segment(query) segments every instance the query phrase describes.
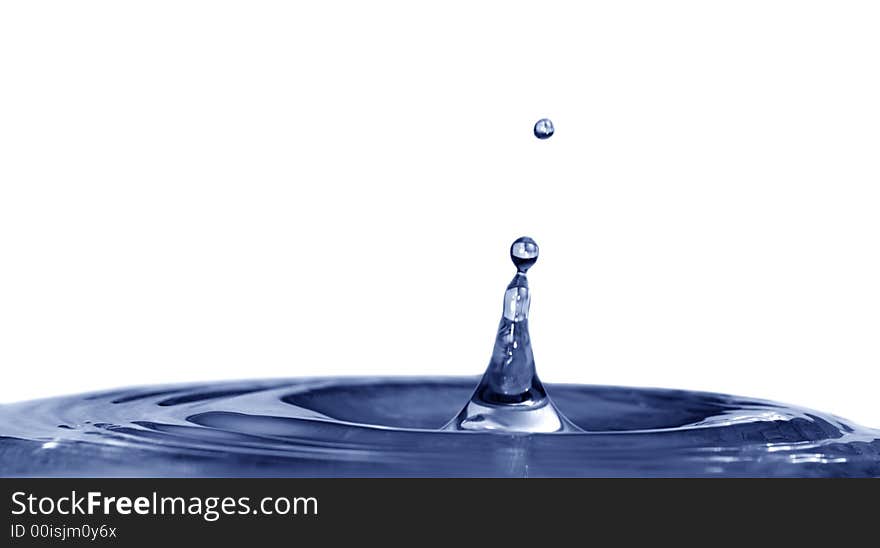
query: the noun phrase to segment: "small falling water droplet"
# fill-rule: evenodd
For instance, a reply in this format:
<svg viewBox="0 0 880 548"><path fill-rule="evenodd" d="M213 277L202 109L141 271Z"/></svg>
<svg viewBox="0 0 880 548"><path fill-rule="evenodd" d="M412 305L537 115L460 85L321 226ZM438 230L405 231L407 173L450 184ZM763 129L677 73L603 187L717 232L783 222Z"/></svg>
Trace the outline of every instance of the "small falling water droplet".
<svg viewBox="0 0 880 548"><path fill-rule="evenodd" d="M551 120L547 118L543 118L537 121L533 130L535 137L542 140L550 138L554 134L555 130L554 126Z"/></svg>

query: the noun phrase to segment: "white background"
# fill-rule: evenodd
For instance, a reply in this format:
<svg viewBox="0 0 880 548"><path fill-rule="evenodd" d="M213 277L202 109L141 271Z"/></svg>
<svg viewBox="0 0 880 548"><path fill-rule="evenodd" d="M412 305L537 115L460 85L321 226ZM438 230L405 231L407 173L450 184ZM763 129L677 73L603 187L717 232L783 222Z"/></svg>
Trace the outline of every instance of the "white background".
<svg viewBox="0 0 880 548"><path fill-rule="evenodd" d="M880 23L877 2L746 1L467 2L217 2L4 2L0 15L0 402L125 385L214 379L337 374L479 374L488 361L505 285L513 273L506 251L513 238L528 233L541 244L541 259L532 271L532 336L541 377L546 381L682 387L773 398L837 413L868 425L880 426ZM556 122L557 134L546 142L533 138L531 125L544 115Z"/></svg>

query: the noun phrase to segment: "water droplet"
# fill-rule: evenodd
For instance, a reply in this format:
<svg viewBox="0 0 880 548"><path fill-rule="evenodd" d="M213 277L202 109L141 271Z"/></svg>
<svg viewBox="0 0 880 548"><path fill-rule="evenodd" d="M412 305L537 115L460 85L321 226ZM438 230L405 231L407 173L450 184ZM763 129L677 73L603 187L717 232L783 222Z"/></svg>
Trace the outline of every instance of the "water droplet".
<svg viewBox="0 0 880 548"><path fill-rule="evenodd" d="M550 138L554 134L555 130L554 126L551 120L547 118L541 118L534 126L534 134L537 138L542 140Z"/></svg>
<svg viewBox="0 0 880 548"><path fill-rule="evenodd" d="M516 266L519 272L525 273L536 263L539 253L539 249L537 244L531 237L520 237L512 243L510 250L510 255L511 259Z"/></svg>

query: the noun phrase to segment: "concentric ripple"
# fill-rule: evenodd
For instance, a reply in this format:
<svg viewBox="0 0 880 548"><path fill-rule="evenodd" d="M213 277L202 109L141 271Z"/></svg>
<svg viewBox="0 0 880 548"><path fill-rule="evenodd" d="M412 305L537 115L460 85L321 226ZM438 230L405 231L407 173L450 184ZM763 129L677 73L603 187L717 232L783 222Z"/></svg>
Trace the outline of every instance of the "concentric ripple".
<svg viewBox="0 0 880 548"><path fill-rule="evenodd" d="M560 412L581 431L554 433L507 433L442 430L473 392L474 378L326 378L197 384L163 387L143 387L0 406L0 476L434 476L880 476L880 431L854 426L834 416L760 400L718 394L670 390L579 385L547 385Z"/></svg>

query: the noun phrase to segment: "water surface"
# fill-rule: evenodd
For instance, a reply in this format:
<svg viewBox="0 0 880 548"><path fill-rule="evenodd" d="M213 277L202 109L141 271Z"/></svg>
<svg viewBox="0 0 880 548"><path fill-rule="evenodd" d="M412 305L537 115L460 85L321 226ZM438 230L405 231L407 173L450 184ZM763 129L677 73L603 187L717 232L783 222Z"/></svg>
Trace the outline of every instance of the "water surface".
<svg viewBox="0 0 880 548"><path fill-rule="evenodd" d="M584 385L546 385L557 408L578 431L553 433L442 430L473 392L478 378L325 378L194 384L163 387L143 387L0 406L0 476L432 476L530 477L551 476L880 476L880 433L830 415L765 401L710 393Z"/></svg>

